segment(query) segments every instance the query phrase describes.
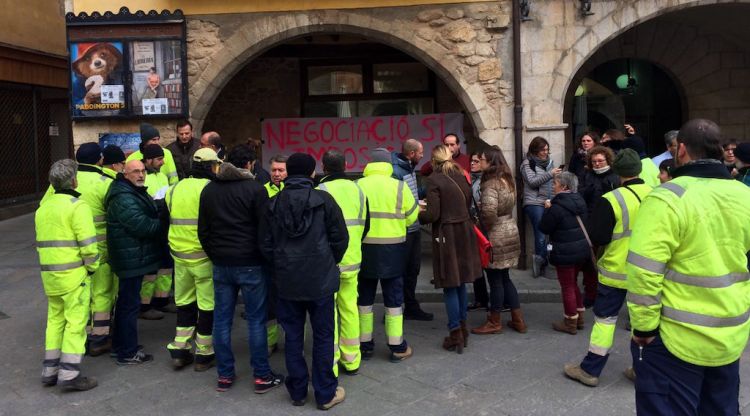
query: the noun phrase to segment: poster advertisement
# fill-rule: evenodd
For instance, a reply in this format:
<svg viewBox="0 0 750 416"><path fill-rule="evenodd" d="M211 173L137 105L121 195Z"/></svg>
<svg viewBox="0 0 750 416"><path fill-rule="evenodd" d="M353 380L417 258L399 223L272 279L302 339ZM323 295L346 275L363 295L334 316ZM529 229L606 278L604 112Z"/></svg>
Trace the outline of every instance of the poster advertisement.
<svg viewBox="0 0 750 416"><path fill-rule="evenodd" d="M73 117L102 117L122 115L126 114L127 110L124 93L123 58L123 42L99 42L97 43L71 43L69 47L71 54L71 81L72 89L71 94L73 113Z"/></svg>
<svg viewBox="0 0 750 416"><path fill-rule="evenodd" d="M99 144L102 149L109 145L115 145L121 148L127 157L139 149L139 145L141 141L140 137L140 133L99 133Z"/></svg>
<svg viewBox="0 0 750 416"><path fill-rule="evenodd" d="M330 150L337 150L343 153L346 159L346 169L350 171L361 172L370 160L370 151L375 148L382 147L392 151L400 151L403 142L410 138L418 139L423 145L425 157L421 163L429 163L429 156L435 146L442 144L442 138L448 133L458 134L460 142L463 142L463 113L440 113L413 115L333 118L290 118L264 119L261 125L263 144L262 151L265 159L277 154L290 155L297 152L308 153L320 162L324 153Z"/></svg>
<svg viewBox="0 0 750 416"><path fill-rule="evenodd" d="M131 87L132 115L158 115L183 114L182 50L180 41L168 40L162 41L140 42L133 42L130 49L130 67L133 82Z"/></svg>

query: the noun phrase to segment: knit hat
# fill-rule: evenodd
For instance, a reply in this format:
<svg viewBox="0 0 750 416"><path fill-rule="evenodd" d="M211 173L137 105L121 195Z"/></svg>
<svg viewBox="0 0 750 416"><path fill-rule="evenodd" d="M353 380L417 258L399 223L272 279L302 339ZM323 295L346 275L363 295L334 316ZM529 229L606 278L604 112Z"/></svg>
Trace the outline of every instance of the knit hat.
<svg viewBox="0 0 750 416"><path fill-rule="evenodd" d="M102 152L104 160L103 163L105 165L111 165L117 163L121 163L125 162L126 158L124 153L121 148L115 145L109 145L104 148Z"/></svg>
<svg viewBox="0 0 750 416"><path fill-rule="evenodd" d="M142 152L143 160L152 159L164 156L164 152L161 146L157 144L149 144L144 146Z"/></svg>
<svg viewBox="0 0 750 416"><path fill-rule="evenodd" d="M142 147L144 143L156 137L160 137L160 133L154 126L148 123L141 123L140 125L141 147Z"/></svg>
<svg viewBox="0 0 750 416"><path fill-rule="evenodd" d="M750 143L744 142L746 143L739 143L734 151L735 157L745 164L750 164Z"/></svg>
<svg viewBox="0 0 750 416"><path fill-rule="evenodd" d="M286 163L287 174L290 176L296 175L310 177L316 169L316 162L314 158L308 154L304 153L293 153L288 159Z"/></svg>
<svg viewBox="0 0 750 416"><path fill-rule="evenodd" d="M386 148L374 148L370 154L371 158L371 162L384 162L391 163L392 159L391 154Z"/></svg>
<svg viewBox="0 0 750 416"><path fill-rule="evenodd" d="M612 168L616 174L622 177L636 177L642 172L642 162L637 152L628 148L620 151L615 157Z"/></svg>
<svg viewBox="0 0 750 416"><path fill-rule="evenodd" d="M217 154L213 149L209 148L200 148L194 153L193 158L193 162L201 163L206 162L222 163L222 161L218 158Z"/></svg>
<svg viewBox="0 0 750 416"><path fill-rule="evenodd" d="M102 157L102 152L100 147L97 143L93 142L89 142L81 145L76 152L76 160L78 163L94 165L98 163Z"/></svg>

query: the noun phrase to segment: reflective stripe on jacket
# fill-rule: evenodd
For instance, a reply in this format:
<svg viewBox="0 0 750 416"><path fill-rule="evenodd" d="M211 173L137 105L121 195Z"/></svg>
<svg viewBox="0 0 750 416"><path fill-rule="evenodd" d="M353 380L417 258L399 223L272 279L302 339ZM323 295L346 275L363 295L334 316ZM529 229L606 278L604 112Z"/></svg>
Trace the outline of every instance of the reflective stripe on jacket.
<svg viewBox="0 0 750 416"><path fill-rule="evenodd" d="M339 264L339 268L342 273L351 273L355 275L359 271L362 257L361 244L366 222L366 198L363 191L357 184L350 180L346 179L337 179L319 184L318 189L328 192L334 199L341 209L345 220L349 237L347 249L342 260Z"/></svg>
<svg viewBox="0 0 750 416"><path fill-rule="evenodd" d="M205 179L191 177L182 180L168 190L165 201L170 214L170 224L168 238L171 254L176 262L199 264L209 260L202 247L197 234L200 195L203 189L210 181Z"/></svg>
<svg viewBox="0 0 750 416"><path fill-rule="evenodd" d="M53 194L45 201L36 212L35 217L36 243L45 293L49 296L58 296L75 290L85 279L89 273L93 273L98 268L99 260L96 232L90 208L73 190Z"/></svg>
<svg viewBox="0 0 750 416"><path fill-rule="evenodd" d="M415 222L418 216L417 203L410 190L404 183L391 177L393 169L391 163L381 162L374 162L367 165L364 171L364 177L356 181L368 200L370 212L370 228L367 235L362 242L366 244L394 244L406 242L406 230L409 225Z"/></svg>
<svg viewBox="0 0 750 416"><path fill-rule="evenodd" d="M624 186L609 192L602 196L611 206L616 220L612 235L612 240L605 248L602 256L597 263L599 281L607 286L626 289L626 260L632 228L642 200L651 192L652 187L645 184L634 184Z"/></svg>

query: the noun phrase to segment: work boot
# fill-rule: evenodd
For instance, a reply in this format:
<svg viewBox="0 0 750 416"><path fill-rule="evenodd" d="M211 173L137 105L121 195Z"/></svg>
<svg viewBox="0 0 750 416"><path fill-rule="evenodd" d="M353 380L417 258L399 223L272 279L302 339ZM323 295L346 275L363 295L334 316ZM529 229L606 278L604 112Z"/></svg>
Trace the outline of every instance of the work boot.
<svg viewBox="0 0 750 416"><path fill-rule="evenodd" d="M94 357L99 356L108 352L112 349L112 344L111 339L107 339L104 343L97 345L92 344L94 343L89 343L88 352L87 352L89 356Z"/></svg>
<svg viewBox="0 0 750 416"><path fill-rule="evenodd" d="M361 357L362 360L367 361L371 359L374 355L374 350L370 349L360 349Z"/></svg>
<svg viewBox="0 0 750 416"><path fill-rule="evenodd" d="M491 311L487 316L487 320L484 324L479 327L471 329L471 333L479 335L496 334L502 333L502 329L501 316L499 311Z"/></svg>
<svg viewBox="0 0 750 416"><path fill-rule="evenodd" d="M507 321L507 326L511 328L520 333L527 333L527 326L524 321L522 312L520 308L517 309L511 309L511 320Z"/></svg>
<svg viewBox="0 0 750 416"><path fill-rule="evenodd" d="M407 311L405 311L404 316L404 320L428 321L432 321L434 318L434 314L426 312L418 308L418 309Z"/></svg>
<svg viewBox="0 0 750 416"><path fill-rule="evenodd" d="M51 387L56 385L58 381L58 376L59 375L56 374L49 376L43 376L41 379L42 384L46 387Z"/></svg>
<svg viewBox="0 0 750 416"><path fill-rule="evenodd" d="M164 313L156 309L151 308L145 311L140 312L139 317L140 319L149 320L160 320L164 318Z"/></svg>
<svg viewBox="0 0 750 416"><path fill-rule="evenodd" d="M170 302L170 303L156 309L164 313L177 313L177 308L175 304Z"/></svg>
<svg viewBox="0 0 750 416"><path fill-rule="evenodd" d="M95 388L98 384L97 380L93 377L86 377L79 374L78 376L71 380L60 381L60 384L63 390L70 391L86 391Z"/></svg>
<svg viewBox="0 0 750 416"><path fill-rule="evenodd" d="M210 369L210 368L214 367L215 363L214 357L213 359L212 357L209 361L205 362L198 362L196 361L194 365L194 371L197 372L204 372Z"/></svg>
<svg viewBox="0 0 750 416"><path fill-rule="evenodd" d="M449 336L445 337L442 345L443 349L450 351L455 351L459 354L463 353L464 342L461 330L461 328L457 328L452 330L451 329Z"/></svg>
<svg viewBox="0 0 750 416"><path fill-rule="evenodd" d="M396 352L391 352L390 359L391 362L396 363L400 362L409 358L413 355L413 349L409 346L408 345L405 351L400 353Z"/></svg>
<svg viewBox="0 0 750 416"><path fill-rule="evenodd" d="M460 328L462 333L463 339L463 345L464 347L468 347L468 342L469 332L467 328L466 321L461 319L460 324Z"/></svg>
<svg viewBox="0 0 750 416"><path fill-rule="evenodd" d="M580 367L580 365L574 364L564 364L564 371L565 375L571 379L578 381L583 384L590 387L595 387L598 385L599 381L598 377L595 377L589 374Z"/></svg>
<svg viewBox="0 0 750 416"><path fill-rule="evenodd" d="M578 314L575 316L570 318L566 316L562 321L553 322L552 326L554 330L567 333L573 335L577 334L577 330Z"/></svg>
<svg viewBox="0 0 750 416"><path fill-rule="evenodd" d="M172 365L174 370L179 370L193 363L194 359L194 358L193 354L189 353L187 353L181 357L176 358L172 358Z"/></svg>
<svg viewBox="0 0 750 416"><path fill-rule="evenodd" d="M329 402L324 404L320 404L317 406L319 410L328 410L340 403L344 401L346 396L344 388L339 385L336 389L334 397Z"/></svg>
<svg viewBox="0 0 750 416"><path fill-rule="evenodd" d="M623 374L626 378L632 382L635 382L636 376L635 372L633 367L629 367L625 370L624 370Z"/></svg>

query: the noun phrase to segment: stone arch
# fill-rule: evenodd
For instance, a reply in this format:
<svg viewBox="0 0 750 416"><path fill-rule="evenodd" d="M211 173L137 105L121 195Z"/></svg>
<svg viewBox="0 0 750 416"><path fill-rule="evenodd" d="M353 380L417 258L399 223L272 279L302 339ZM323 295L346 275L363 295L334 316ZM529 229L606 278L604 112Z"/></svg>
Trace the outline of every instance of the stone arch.
<svg viewBox="0 0 750 416"><path fill-rule="evenodd" d="M480 84L471 84L459 74L457 63L440 53L443 46L437 46L407 31L406 25L397 26L392 22L381 21L369 16L341 11L324 11L316 14L291 14L260 17L260 21L252 20L241 26L223 40L220 49L211 56L211 63L195 76L190 78L191 115L197 130L201 129L211 107L225 85L249 62L271 48L285 41L314 33L344 33L360 35L396 48L412 56L432 70L448 87L463 106L475 130L476 137L498 141L501 136L501 129L497 110L491 107Z"/></svg>
<svg viewBox="0 0 750 416"><path fill-rule="evenodd" d="M571 45L570 49L561 55L557 63L558 67L565 64L565 59L574 61L567 63L571 69L561 91L555 91L556 96L561 98L561 117L565 121L567 103L572 93L571 88L576 82L580 82L581 74L597 54L601 55L601 51L612 45L614 41L633 29L658 17L682 10L703 6L711 6L725 4L750 4L750 0L637 0L632 4L614 8L590 24L587 28ZM652 56L640 56L632 52L629 56L621 54L621 58L629 57L649 60L659 67L675 80L675 84L684 96L686 95L677 73L663 60L656 59ZM612 27L603 23L609 20L614 21L616 30L607 32L607 28ZM687 108L683 108L683 113L687 114ZM600 30L596 28L605 28Z"/></svg>

